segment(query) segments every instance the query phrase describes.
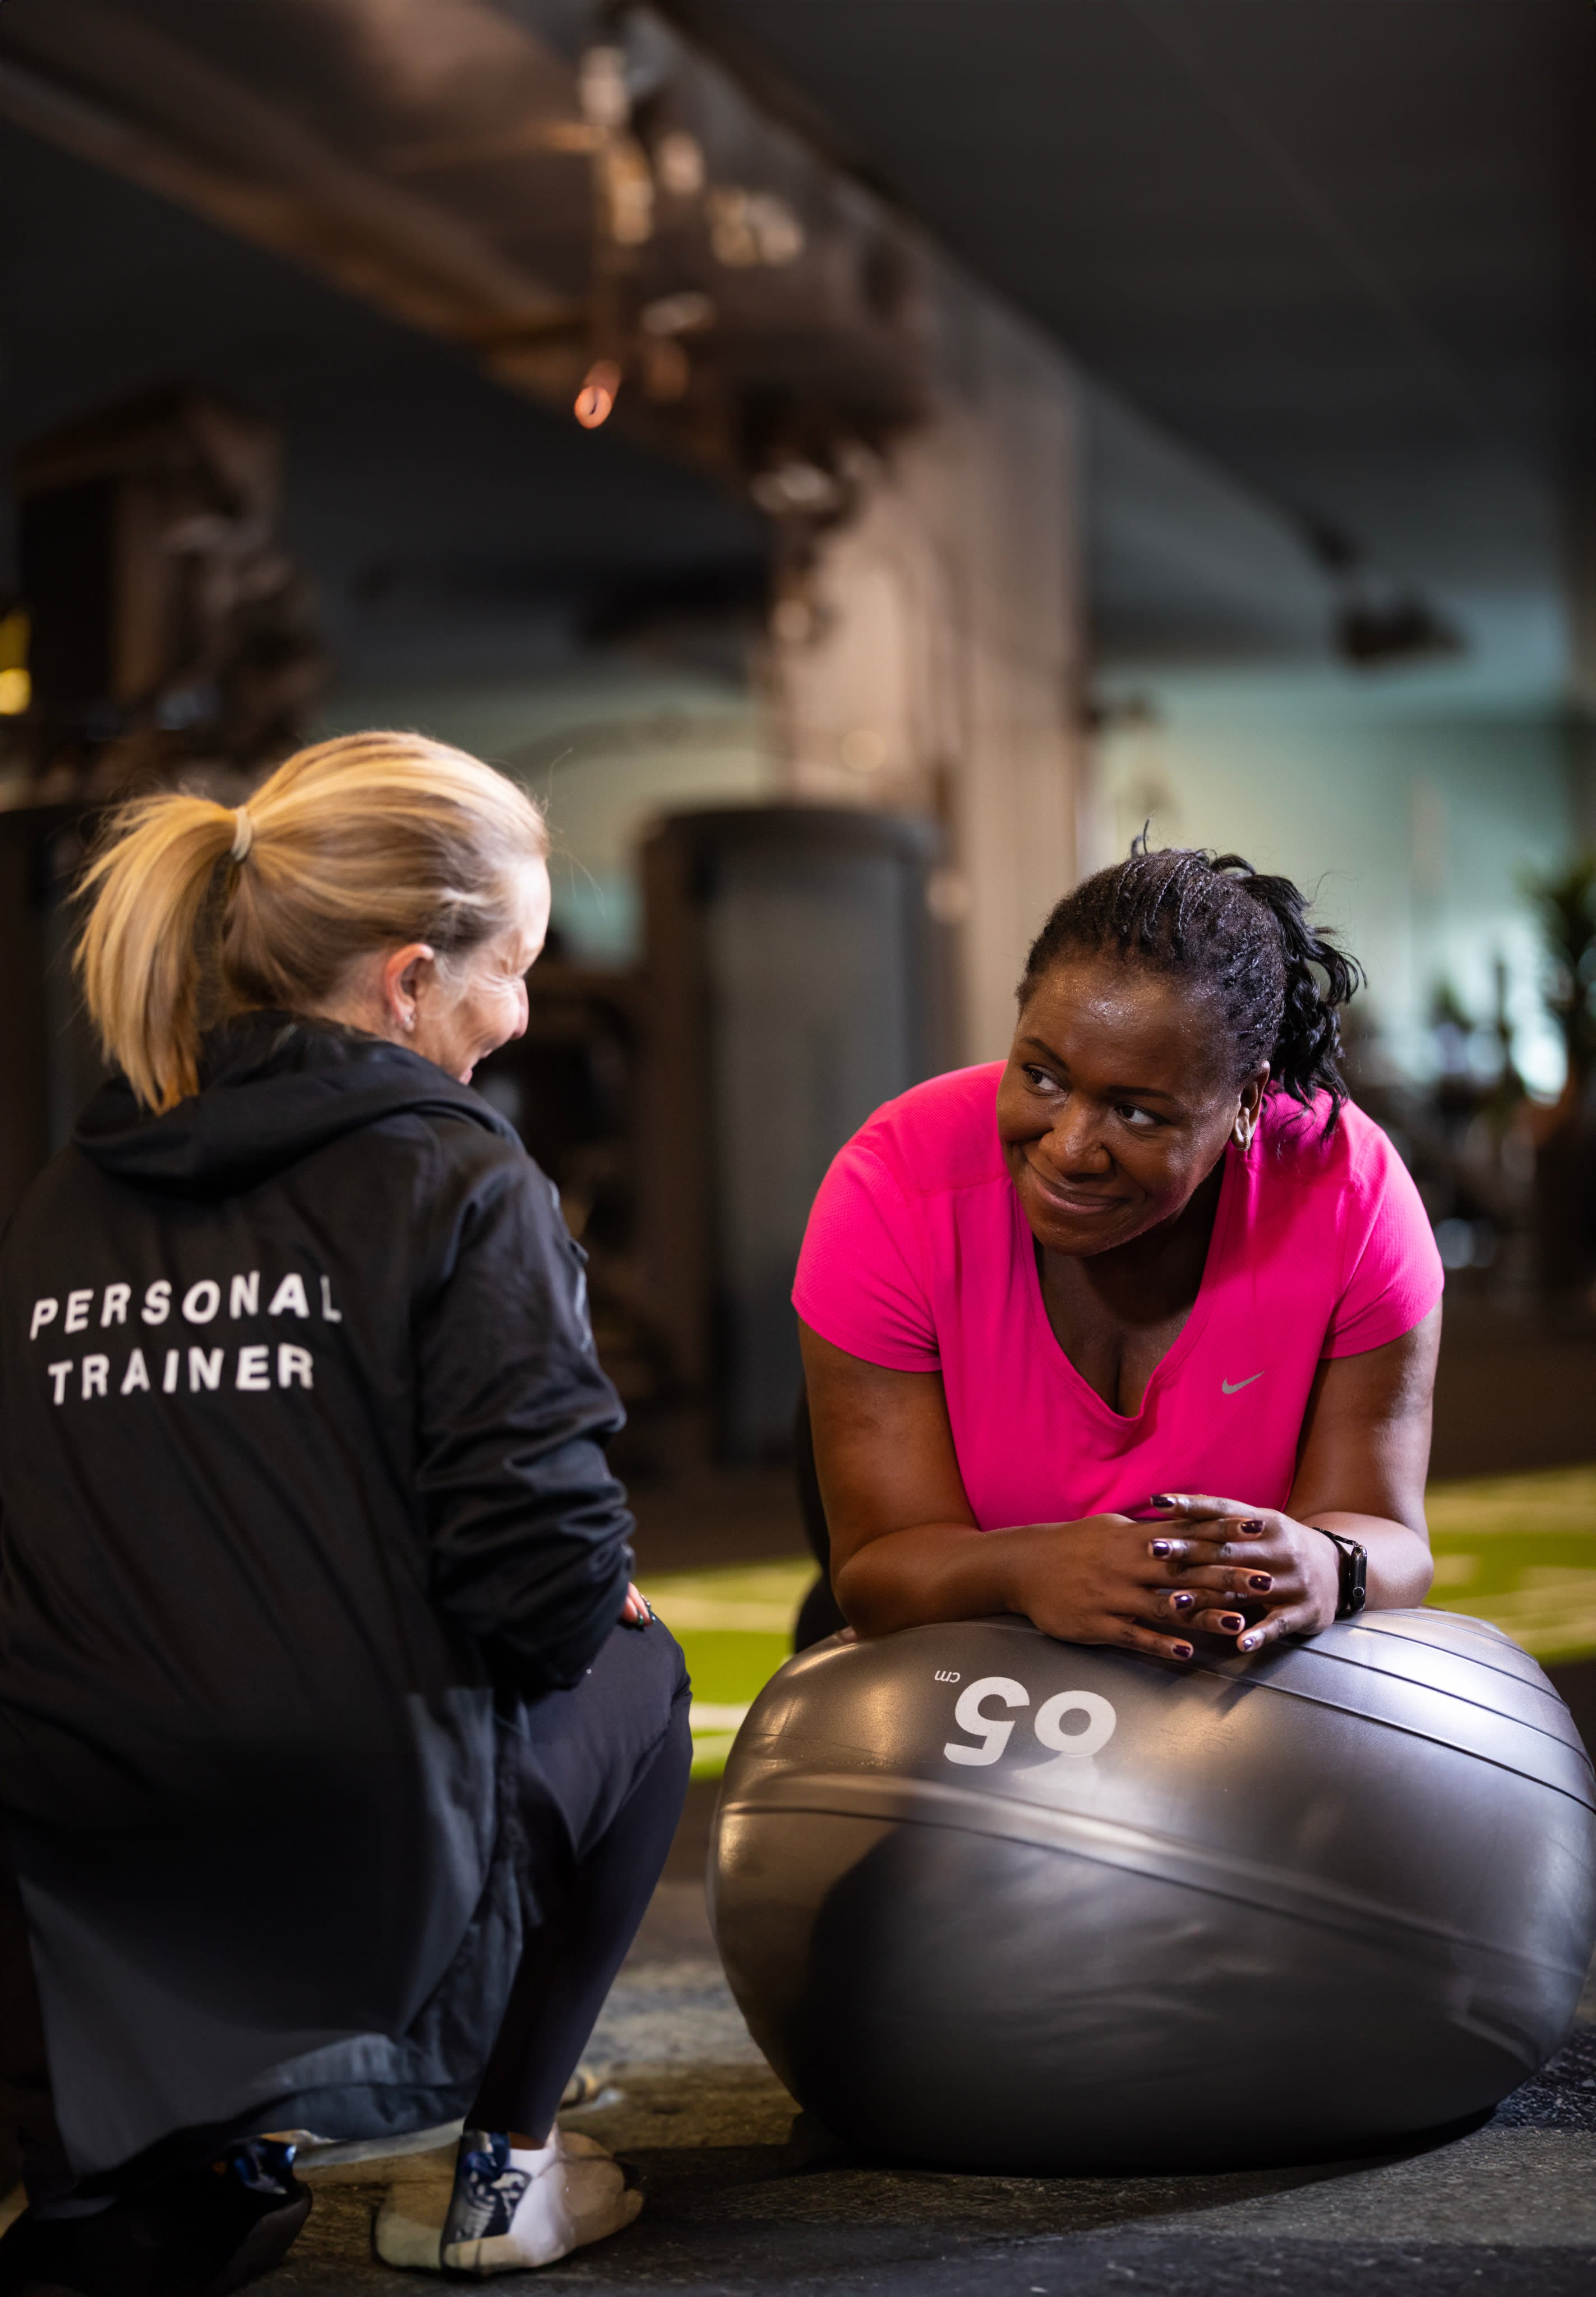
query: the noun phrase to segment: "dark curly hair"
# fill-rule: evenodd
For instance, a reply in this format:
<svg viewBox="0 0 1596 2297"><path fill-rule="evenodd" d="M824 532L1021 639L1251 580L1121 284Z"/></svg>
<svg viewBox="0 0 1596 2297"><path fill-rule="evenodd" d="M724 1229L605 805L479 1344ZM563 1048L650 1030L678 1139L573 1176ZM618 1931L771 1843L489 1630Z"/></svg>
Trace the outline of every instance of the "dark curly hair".
<svg viewBox="0 0 1596 2297"><path fill-rule="evenodd" d="M1234 1041L1238 1081L1268 1060L1271 1085L1306 1108L1322 1092L1330 1102L1323 1131L1332 1132L1349 1094L1342 1072L1338 1009L1363 982L1362 967L1329 936L1312 928L1304 894L1289 878L1258 874L1242 856L1190 849L1149 850L1145 834L1133 841L1129 859L1093 874L1055 906L1030 950L1018 994L1022 1008L1051 967L1071 953L1110 954L1188 980L1216 1005Z"/></svg>

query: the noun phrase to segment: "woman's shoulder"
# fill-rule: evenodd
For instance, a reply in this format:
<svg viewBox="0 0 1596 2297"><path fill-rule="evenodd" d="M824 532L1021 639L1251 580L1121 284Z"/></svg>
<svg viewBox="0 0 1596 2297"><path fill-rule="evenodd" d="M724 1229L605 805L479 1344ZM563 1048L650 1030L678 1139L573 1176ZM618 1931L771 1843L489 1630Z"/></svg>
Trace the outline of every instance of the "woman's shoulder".
<svg viewBox="0 0 1596 2297"><path fill-rule="evenodd" d="M1394 1141L1375 1119L1351 1101L1342 1105L1333 1127L1326 1126L1331 1104L1322 1093L1306 1108L1276 1094L1267 1103L1257 1147L1255 1216L1269 1220L1268 1206L1273 1198L1276 1220L1283 1218L1294 1228L1304 1219L1341 1238L1344 1246L1355 1251L1358 1240L1383 1229L1403 1237L1415 1250L1432 1251L1428 1220L1412 1179Z"/></svg>
<svg viewBox="0 0 1596 2297"><path fill-rule="evenodd" d="M1419 1192L1391 1139L1373 1118L1351 1102L1343 1106L1333 1131L1324 1130L1329 1102L1323 1095L1307 1110L1272 1103L1263 1135L1270 1149L1260 1164L1253 1198L1254 1240L1278 1255L1299 1297L1308 1297L1316 1272L1332 1283L1336 1295L1320 1352L1327 1358L1355 1354L1382 1346L1415 1328L1439 1298L1444 1279L1439 1256ZM1296 1185L1277 1189L1280 1177Z"/></svg>
<svg viewBox="0 0 1596 2297"><path fill-rule="evenodd" d="M996 1125L996 1094L1004 1063L990 1062L938 1074L914 1086L877 1109L845 1146L841 1157L851 1162L884 1167L908 1195L926 1195L975 1186L1007 1177Z"/></svg>

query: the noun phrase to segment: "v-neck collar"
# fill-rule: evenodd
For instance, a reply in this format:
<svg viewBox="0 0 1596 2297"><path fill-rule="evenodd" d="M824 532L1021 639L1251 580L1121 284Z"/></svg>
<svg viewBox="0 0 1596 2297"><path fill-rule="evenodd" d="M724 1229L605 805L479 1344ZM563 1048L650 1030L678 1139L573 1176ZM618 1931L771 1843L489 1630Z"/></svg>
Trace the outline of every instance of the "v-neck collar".
<svg viewBox="0 0 1596 2297"><path fill-rule="evenodd" d="M1024 1262L1032 1317L1043 1346L1051 1353L1086 1404L1119 1430L1133 1428L1142 1422L1156 1388L1174 1376L1197 1344L1211 1310L1218 1270L1229 1241L1229 1231L1244 1173L1239 1149L1227 1142L1221 1189L1198 1289L1183 1329L1150 1373L1137 1413L1123 1414L1099 1395L1070 1358L1052 1326L1046 1309L1035 1240L1010 1178L1012 1209Z"/></svg>

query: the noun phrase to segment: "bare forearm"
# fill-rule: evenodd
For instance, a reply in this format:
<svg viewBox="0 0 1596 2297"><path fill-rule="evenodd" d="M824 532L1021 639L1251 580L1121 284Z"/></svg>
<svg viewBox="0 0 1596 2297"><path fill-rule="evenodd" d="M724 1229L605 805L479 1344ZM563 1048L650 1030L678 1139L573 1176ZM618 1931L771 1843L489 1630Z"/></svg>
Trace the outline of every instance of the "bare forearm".
<svg viewBox="0 0 1596 2297"><path fill-rule="evenodd" d="M1024 1609L1021 1595L1027 1559L1041 1527L982 1534L967 1525L933 1523L903 1528L870 1540L833 1570L834 1592L847 1619L861 1634L875 1635L912 1626L959 1620Z"/></svg>
<svg viewBox="0 0 1596 2297"><path fill-rule="evenodd" d="M1367 1601L1370 1609L1404 1608L1423 1602L1433 1579L1434 1562L1425 1536L1403 1523L1388 1519L1341 1511L1315 1511L1298 1519L1312 1527L1353 1539L1367 1549Z"/></svg>

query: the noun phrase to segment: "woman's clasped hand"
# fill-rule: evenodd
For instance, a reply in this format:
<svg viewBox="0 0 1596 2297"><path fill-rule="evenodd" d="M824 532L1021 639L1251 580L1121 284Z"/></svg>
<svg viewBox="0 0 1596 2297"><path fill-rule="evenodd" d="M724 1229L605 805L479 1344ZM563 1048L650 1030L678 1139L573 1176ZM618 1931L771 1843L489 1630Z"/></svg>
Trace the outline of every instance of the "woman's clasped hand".
<svg viewBox="0 0 1596 2297"><path fill-rule="evenodd" d="M1314 1633L1335 1620L1339 1597L1337 1551L1320 1531L1282 1512L1206 1495L1161 1493L1148 1498L1154 1519L1105 1513L1066 1526L1041 1527L1046 1545L1031 1578L1026 1610L1037 1627L1065 1641L1116 1645L1183 1662L1193 1656L1192 1632L1233 1638L1238 1651L1250 1654L1287 1635Z"/></svg>

